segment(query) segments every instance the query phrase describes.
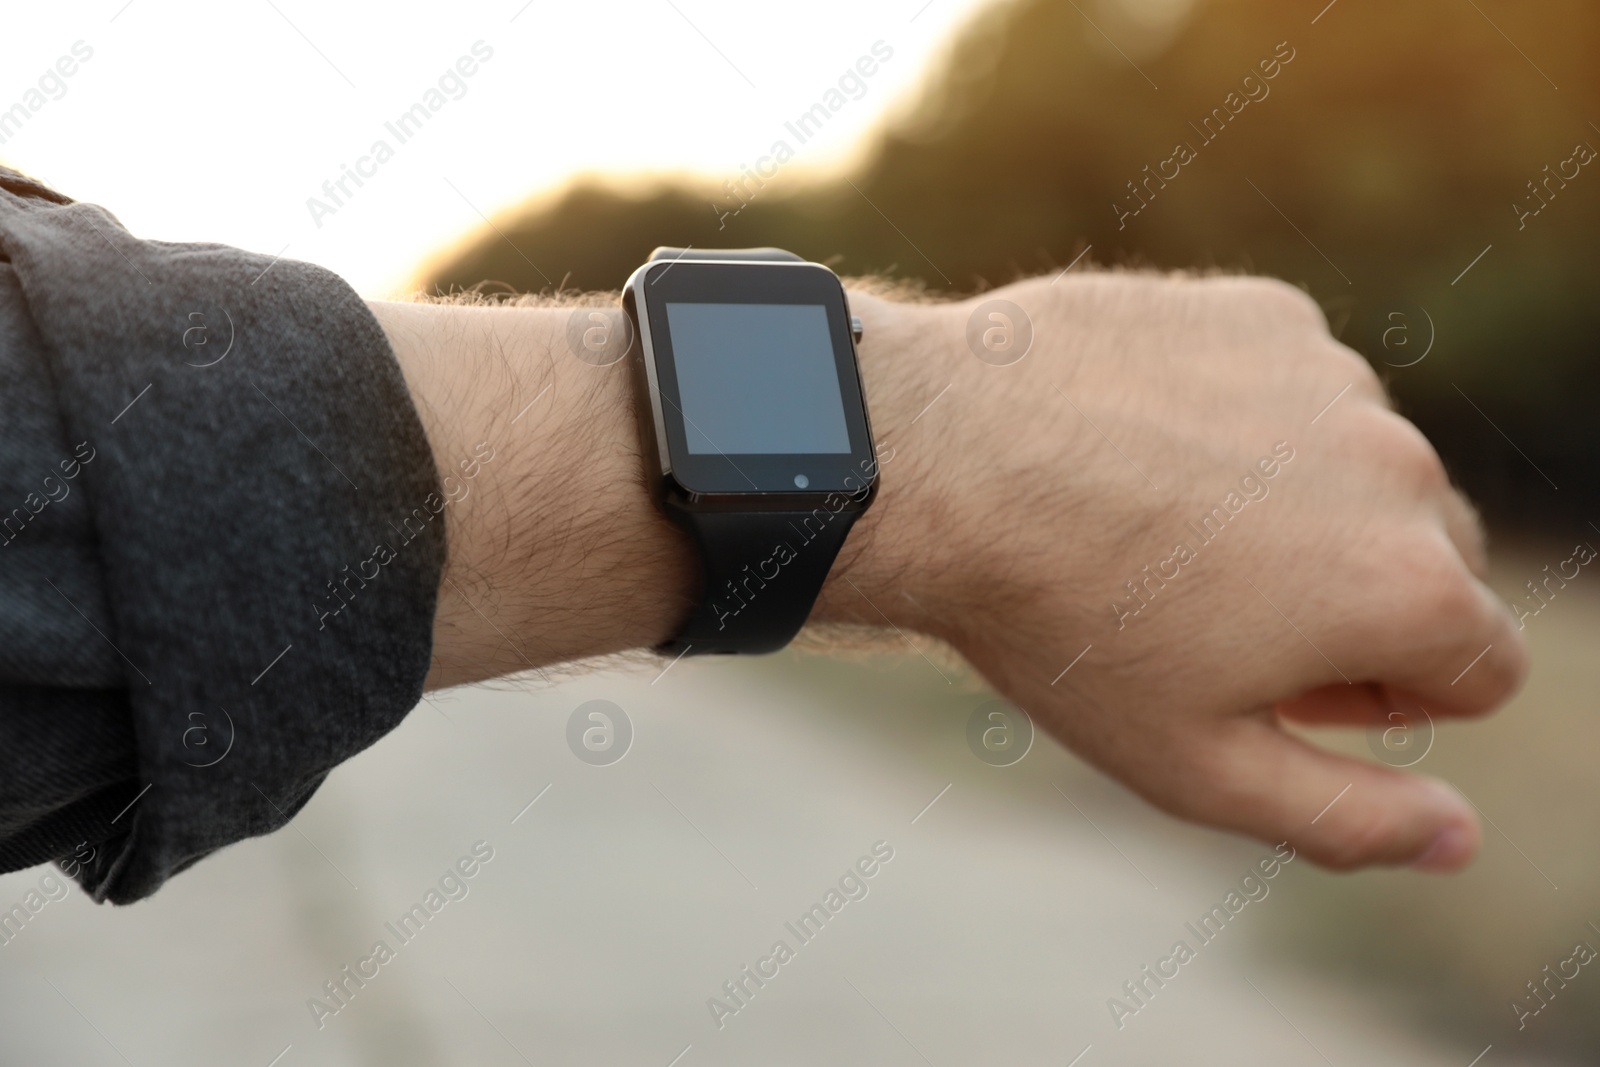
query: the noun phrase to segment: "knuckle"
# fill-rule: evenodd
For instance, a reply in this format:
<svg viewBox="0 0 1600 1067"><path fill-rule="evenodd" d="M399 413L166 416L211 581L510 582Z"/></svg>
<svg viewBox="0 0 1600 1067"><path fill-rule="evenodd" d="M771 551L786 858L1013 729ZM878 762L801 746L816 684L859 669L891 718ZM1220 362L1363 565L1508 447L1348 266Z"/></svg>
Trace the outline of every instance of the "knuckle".
<svg viewBox="0 0 1600 1067"><path fill-rule="evenodd" d="M1435 643L1453 648L1463 627L1477 624L1482 615L1483 603L1465 569L1453 558L1453 552L1437 530L1430 529L1425 536L1411 538L1411 545L1395 554L1393 580L1400 602L1395 614L1399 628L1411 643Z"/></svg>
<svg viewBox="0 0 1600 1067"><path fill-rule="evenodd" d="M1430 497L1442 495L1450 489L1449 477L1435 449L1418 428L1407 419L1389 412L1383 412L1387 450L1390 468L1421 496Z"/></svg>
<svg viewBox="0 0 1600 1067"><path fill-rule="evenodd" d="M1461 493L1452 487L1445 494L1444 506L1448 528L1452 531L1452 537L1470 570L1481 579L1488 575L1488 555L1487 534L1480 514L1470 501Z"/></svg>
<svg viewBox="0 0 1600 1067"><path fill-rule="evenodd" d="M1368 361L1354 350L1330 338L1327 345L1328 360L1338 375L1350 383L1361 393L1369 398L1377 400L1387 409L1390 403L1387 390L1379 376Z"/></svg>
<svg viewBox="0 0 1600 1067"><path fill-rule="evenodd" d="M1327 320L1319 304L1302 289L1281 280L1268 278L1257 278L1250 281L1247 294L1258 304L1290 323L1303 328L1309 328L1318 334L1327 332Z"/></svg>
<svg viewBox="0 0 1600 1067"><path fill-rule="evenodd" d="M1186 325L1214 343L1251 351L1280 353L1285 350L1299 359L1314 354L1322 345L1331 343L1327 320L1319 305L1301 289L1276 279L1247 276L1224 276L1189 280L1186 290Z"/></svg>
<svg viewBox="0 0 1600 1067"><path fill-rule="evenodd" d="M1423 434L1406 419L1381 406L1365 404L1329 429L1339 436L1340 453L1349 458L1364 475L1367 499L1382 502L1389 508L1405 508L1420 501L1436 501L1451 491L1449 478L1438 455Z"/></svg>
<svg viewBox="0 0 1600 1067"><path fill-rule="evenodd" d="M1486 606L1486 612L1497 616L1486 621L1484 630L1469 647L1455 647L1447 668L1451 673L1468 679L1462 686L1463 691L1457 698L1459 713L1475 716L1488 715L1516 694L1526 680L1531 664L1526 642L1509 615L1496 606ZM1472 663L1470 676L1459 675L1460 669ZM1480 658L1479 641L1487 642Z"/></svg>
<svg viewBox="0 0 1600 1067"><path fill-rule="evenodd" d="M1527 644L1517 631L1511 630L1508 623L1503 643L1503 653L1496 661L1501 667L1499 686L1487 695L1492 707L1497 706L1517 692L1525 682L1531 669L1531 660Z"/></svg>

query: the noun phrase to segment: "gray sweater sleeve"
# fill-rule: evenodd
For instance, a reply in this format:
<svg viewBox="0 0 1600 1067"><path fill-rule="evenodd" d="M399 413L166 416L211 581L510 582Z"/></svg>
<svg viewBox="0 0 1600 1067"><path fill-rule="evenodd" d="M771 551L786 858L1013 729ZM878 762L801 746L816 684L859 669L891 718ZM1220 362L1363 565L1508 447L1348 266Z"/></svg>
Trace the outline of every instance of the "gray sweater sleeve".
<svg viewBox="0 0 1600 1067"><path fill-rule="evenodd" d="M134 239L111 215L0 168L0 872L57 859L96 899L127 903L151 894L170 876L230 842L278 829L304 804L330 770L392 729L419 700L430 660L432 623L444 554L444 505L429 445L390 347L368 308L341 279L315 266L214 246Z"/></svg>

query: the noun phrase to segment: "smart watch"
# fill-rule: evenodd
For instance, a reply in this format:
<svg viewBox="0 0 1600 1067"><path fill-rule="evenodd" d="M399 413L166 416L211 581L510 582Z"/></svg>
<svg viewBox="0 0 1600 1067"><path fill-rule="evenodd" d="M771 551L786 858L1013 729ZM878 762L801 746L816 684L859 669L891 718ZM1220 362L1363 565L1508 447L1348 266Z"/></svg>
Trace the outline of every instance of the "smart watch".
<svg viewBox="0 0 1600 1067"><path fill-rule="evenodd" d="M763 653L783 648L802 627L853 524L872 502L878 483L878 465L856 359L861 324L851 316L841 281L830 269L779 249L708 250L660 248L628 279L623 303L636 337L631 350L643 456L656 505L690 536L700 555L703 579L699 599L682 630L658 650L666 654Z"/></svg>

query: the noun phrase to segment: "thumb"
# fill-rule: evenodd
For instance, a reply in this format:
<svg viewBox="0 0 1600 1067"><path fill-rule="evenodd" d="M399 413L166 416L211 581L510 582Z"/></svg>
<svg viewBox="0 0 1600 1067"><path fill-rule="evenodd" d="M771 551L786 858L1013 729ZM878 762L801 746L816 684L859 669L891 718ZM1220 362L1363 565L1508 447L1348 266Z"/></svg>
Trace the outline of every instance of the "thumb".
<svg viewBox="0 0 1600 1067"><path fill-rule="evenodd" d="M1370 865L1411 866L1424 871L1457 871L1474 857L1481 839L1476 817L1467 800L1444 782L1329 753L1285 732L1271 712L1212 725L1202 742L1190 749L1194 759L1179 806L1184 817L1236 830L1269 842L1287 841L1315 862L1334 869L1351 869Z"/></svg>

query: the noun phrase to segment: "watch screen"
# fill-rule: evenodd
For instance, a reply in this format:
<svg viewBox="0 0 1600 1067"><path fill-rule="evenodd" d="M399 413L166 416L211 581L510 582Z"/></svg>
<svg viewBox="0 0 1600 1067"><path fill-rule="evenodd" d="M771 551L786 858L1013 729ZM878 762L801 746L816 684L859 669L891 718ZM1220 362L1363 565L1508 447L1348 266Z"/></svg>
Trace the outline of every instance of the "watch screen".
<svg viewBox="0 0 1600 1067"><path fill-rule="evenodd" d="M698 303L667 301L666 308L688 452L695 455L849 454L851 446L826 308L818 304Z"/></svg>

